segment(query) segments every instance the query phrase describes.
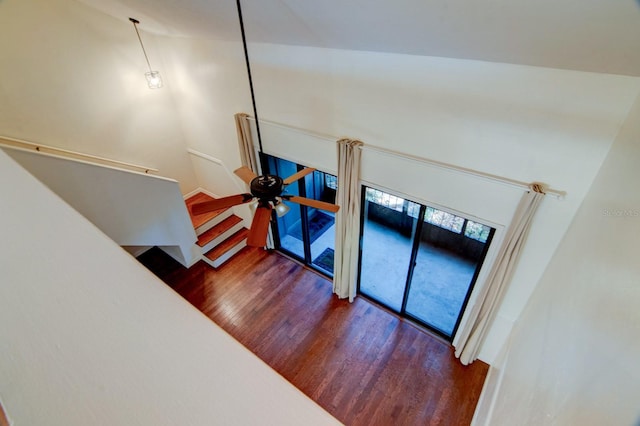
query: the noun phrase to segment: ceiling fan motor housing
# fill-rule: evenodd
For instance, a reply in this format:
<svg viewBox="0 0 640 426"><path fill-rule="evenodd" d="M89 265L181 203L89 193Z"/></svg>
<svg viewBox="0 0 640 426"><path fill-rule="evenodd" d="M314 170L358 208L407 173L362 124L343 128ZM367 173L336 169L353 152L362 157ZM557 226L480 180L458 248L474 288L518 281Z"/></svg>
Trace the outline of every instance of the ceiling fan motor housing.
<svg viewBox="0 0 640 426"><path fill-rule="evenodd" d="M284 180L278 176L266 174L266 175L258 176L251 181L250 188L252 195L262 200L273 200L281 194L284 188Z"/></svg>

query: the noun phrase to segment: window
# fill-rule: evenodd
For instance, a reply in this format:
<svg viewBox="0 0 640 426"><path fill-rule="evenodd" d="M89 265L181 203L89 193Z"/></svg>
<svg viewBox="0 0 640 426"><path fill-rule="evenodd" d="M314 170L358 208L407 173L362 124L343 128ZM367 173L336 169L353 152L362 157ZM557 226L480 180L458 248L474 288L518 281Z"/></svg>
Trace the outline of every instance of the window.
<svg viewBox="0 0 640 426"><path fill-rule="evenodd" d="M368 188L366 190L365 198L366 200L400 212L402 212L405 201L404 199L384 192L376 189Z"/></svg>
<svg viewBox="0 0 640 426"><path fill-rule="evenodd" d="M408 204L407 209L407 215L413 218L418 218L420 210L420 204L415 203L410 201L407 201Z"/></svg>
<svg viewBox="0 0 640 426"><path fill-rule="evenodd" d="M447 212L442 211L431 207L427 207L425 215L425 222L432 224L451 231L457 233L461 233L463 228L465 219Z"/></svg>
<svg viewBox="0 0 640 426"><path fill-rule="evenodd" d="M491 230L491 228L487 226L480 223L474 222L468 219L464 234L465 236L484 243L486 242Z"/></svg>
<svg viewBox="0 0 640 426"><path fill-rule="evenodd" d="M327 174L325 174L325 186L331 189L337 190L337 177L333 175Z"/></svg>

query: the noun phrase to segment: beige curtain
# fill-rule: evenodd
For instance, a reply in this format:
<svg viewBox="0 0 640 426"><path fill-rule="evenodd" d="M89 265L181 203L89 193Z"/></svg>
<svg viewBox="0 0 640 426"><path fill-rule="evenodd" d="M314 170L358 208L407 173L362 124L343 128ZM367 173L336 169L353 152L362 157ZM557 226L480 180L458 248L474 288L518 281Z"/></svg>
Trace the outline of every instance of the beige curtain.
<svg viewBox="0 0 640 426"><path fill-rule="evenodd" d="M532 184L530 190L523 195L501 247L495 262L488 276L486 285L482 288L475 304L471 309L464 328L457 333L454 343L455 349L455 354L465 366L476 359L488 332L493 322L501 302L512 277L530 228L534 215L544 195L542 184Z"/></svg>
<svg viewBox="0 0 640 426"><path fill-rule="evenodd" d="M244 113L237 113L234 115L238 139L239 151L241 159L242 165L247 167L257 174L261 174L261 168L253 142L251 128L248 114ZM266 247L269 249L274 249L274 241L271 226L269 230Z"/></svg>
<svg viewBox="0 0 640 426"><path fill-rule="evenodd" d="M248 114L242 113L238 113L234 115L238 139L239 149L242 165L247 167L256 173L261 173L254 146Z"/></svg>
<svg viewBox="0 0 640 426"><path fill-rule="evenodd" d="M336 232L334 266L333 291L341 298L348 298L351 303L356 294L358 260L359 252L360 206L360 173L361 151L362 142L349 139L342 139L337 141L338 163L338 186L335 203L341 207L336 216Z"/></svg>

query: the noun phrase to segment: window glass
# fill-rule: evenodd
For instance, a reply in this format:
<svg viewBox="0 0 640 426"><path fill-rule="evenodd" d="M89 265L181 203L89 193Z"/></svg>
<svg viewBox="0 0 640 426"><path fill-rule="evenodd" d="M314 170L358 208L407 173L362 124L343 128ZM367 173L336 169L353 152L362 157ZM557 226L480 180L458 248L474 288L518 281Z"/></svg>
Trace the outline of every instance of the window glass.
<svg viewBox="0 0 640 426"><path fill-rule="evenodd" d="M485 243L490 233L491 227L475 222L468 220L465 229L465 236L476 240Z"/></svg>
<svg viewBox="0 0 640 426"><path fill-rule="evenodd" d="M405 201L404 199L384 192L382 191L370 188L367 188L365 196L366 200L383 206L394 210L402 212Z"/></svg>
<svg viewBox="0 0 640 426"><path fill-rule="evenodd" d="M461 233L462 229L464 225L464 218L460 217L444 211L436 209L432 207L427 207L425 215L425 222L438 226L442 228L447 229L456 233Z"/></svg>
<svg viewBox="0 0 640 426"><path fill-rule="evenodd" d="M337 190L337 177L333 175L328 174L324 174L325 178L325 183L326 187L336 190Z"/></svg>

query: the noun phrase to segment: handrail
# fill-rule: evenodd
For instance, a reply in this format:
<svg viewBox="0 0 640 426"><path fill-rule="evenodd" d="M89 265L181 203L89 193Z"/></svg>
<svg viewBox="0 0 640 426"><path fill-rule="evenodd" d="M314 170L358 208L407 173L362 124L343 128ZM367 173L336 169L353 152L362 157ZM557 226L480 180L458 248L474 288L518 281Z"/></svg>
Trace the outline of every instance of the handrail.
<svg viewBox="0 0 640 426"><path fill-rule="evenodd" d="M238 182L237 176L229 170L222 160L219 159L188 147L187 152L195 156L203 159L218 165L222 167L225 172L230 178L231 180L240 191L246 192L246 188L240 185Z"/></svg>
<svg viewBox="0 0 640 426"><path fill-rule="evenodd" d="M0 136L0 147L19 148L33 151L58 155L69 158L88 161L105 165L110 165L130 169L147 174L160 172L158 169L112 159L78 152L27 141L17 139L4 136Z"/></svg>

